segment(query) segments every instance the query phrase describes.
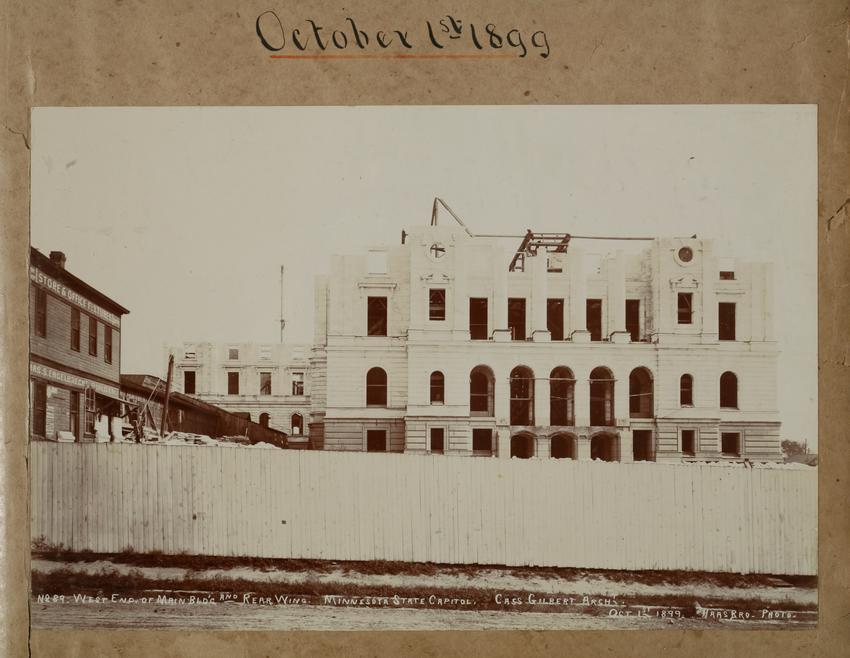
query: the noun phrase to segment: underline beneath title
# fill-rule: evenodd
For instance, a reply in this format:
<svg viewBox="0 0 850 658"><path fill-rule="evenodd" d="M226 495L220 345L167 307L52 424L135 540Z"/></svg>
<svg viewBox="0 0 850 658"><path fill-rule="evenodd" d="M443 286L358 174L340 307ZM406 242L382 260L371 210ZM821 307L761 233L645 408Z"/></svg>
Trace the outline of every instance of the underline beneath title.
<svg viewBox="0 0 850 658"><path fill-rule="evenodd" d="M330 60L353 59L494 59L517 58L516 54L486 53L425 53L421 54L405 53L364 53L360 54L308 54L270 55L270 59L301 59L318 60L325 59Z"/></svg>

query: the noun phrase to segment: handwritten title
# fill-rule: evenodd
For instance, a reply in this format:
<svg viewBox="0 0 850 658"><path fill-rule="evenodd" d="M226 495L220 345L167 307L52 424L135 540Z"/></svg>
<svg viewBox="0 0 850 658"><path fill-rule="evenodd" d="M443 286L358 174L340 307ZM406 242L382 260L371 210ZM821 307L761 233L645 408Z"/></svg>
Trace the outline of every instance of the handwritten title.
<svg viewBox="0 0 850 658"><path fill-rule="evenodd" d="M437 20L427 20L416 30L396 28L379 29L357 22L353 17L346 17L337 25L327 25L308 18L294 26L284 22L275 11L267 10L256 18L256 33L262 46L279 58L340 58L373 57L446 58L515 56L521 58L534 55L547 60L550 55L550 47L545 30L525 31L517 27L469 22L449 14Z"/></svg>

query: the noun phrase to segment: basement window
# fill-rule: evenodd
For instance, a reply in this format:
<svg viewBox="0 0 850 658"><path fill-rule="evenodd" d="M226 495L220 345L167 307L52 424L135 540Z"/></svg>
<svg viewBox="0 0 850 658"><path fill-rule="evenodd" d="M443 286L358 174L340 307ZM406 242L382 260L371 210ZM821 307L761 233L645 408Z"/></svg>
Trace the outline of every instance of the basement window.
<svg viewBox="0 0 850 658"><path fill-rule="evenodd" d="M695 456L695 437L696 431L691 429L681 431L681 445L682 453L687 456Z"/></svg>
<svg viewBox="0 0 850 658"><path fill-rule="evenodd" d="M434 427L430 429L430 452L433 454L444 454L445 450L445 429L441 427Z"/></svg>
<svg viewBox="0 0 850 658"><path fill-rule="evenodd" d="M473 428L472 433L472 444L473 454L477 456L487 456L492 455L493 451L492 446L492 430L488 428Z"/></svg>
<svg viewBox="0 0 850 658"><path fill-rule="evenodd" d="M724 456L740 456L740 433L724 432L721 435L721 450Z"/></svg>

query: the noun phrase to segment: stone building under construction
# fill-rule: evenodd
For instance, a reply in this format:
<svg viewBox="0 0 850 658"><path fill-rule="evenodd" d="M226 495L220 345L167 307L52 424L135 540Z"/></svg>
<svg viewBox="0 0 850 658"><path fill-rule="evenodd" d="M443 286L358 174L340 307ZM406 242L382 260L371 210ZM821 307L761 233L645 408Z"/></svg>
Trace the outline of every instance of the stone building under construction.
<svg viewBox="0 0 850 658"><path fill-rule="evenodd" d="M600 245L563 234L527 234L515 252L507 253L502 242L473 236L464 226L446 226L433 223L402 234L401 245L376 247L361 254L334 256L329 274L317 279L315 298L315 338L310 361L312 447L327 450L379 451L486 456L621 460L781 460L777 398L777 347L773 332L772 265L723 259L710 240L694 238L652 238L638 254L617 250L598 258L588 253L587 245Z"/></svg>

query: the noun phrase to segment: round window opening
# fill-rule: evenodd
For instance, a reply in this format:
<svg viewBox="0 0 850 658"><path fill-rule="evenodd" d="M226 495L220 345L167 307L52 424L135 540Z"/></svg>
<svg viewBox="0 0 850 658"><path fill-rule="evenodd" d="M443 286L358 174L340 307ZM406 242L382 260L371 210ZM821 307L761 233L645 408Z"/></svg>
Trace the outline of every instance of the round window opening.
<svg viewBox="0 0 850 658"><path fill-rule="evenodd" d="M693 258L693 250L689 247L685 246L680 248L678 252L678 256L679 260L685 263L690 262Z"/></svg>
<svg viewBox="0 0 850 658"><path fill-rule="evenodd" d="M438 242L436 242L429 247L429 255L434 259L439 259L443 257L446 253L446 249L444 245Z"/></svg>

